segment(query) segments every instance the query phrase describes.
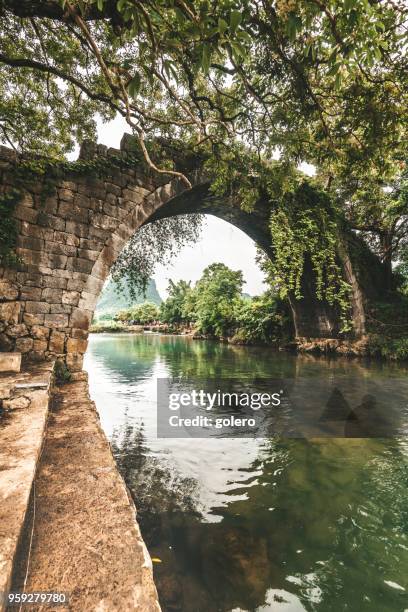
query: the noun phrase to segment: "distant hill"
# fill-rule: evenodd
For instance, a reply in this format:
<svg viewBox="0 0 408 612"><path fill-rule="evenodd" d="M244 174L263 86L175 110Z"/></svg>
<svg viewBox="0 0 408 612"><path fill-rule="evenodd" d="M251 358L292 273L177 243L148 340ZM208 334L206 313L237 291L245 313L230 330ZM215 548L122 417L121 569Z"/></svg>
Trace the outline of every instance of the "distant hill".
<svg viewBox="0 0 408 612"><path fill-rule="evenodd" d="M141 293L136 296L136 299L131 299L129 291L123 280L123 285L124 291L117 292L115 283L110 278L102 291L95 310L95 317L98 318L108 315L114 315L121 310L128 308L136 304L142 303L146 301L152 302L158 305L162 302L162 300L158 292L154 279L149 279L149 280L145 296Z"/></svg>

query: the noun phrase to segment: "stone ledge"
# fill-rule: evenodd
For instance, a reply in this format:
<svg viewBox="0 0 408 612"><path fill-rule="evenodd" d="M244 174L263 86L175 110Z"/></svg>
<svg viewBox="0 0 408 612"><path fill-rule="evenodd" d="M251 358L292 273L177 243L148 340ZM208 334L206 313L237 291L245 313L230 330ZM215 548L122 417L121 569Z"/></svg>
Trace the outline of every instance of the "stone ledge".
<svg viewBox="0 0 408 612"><path fill-rule="evenodd" d="M26 587L26 591L60 591L69 594L69 609L78 612L121 612L125 610L161 612L153 579L152 563L142 538L136 518L136 511L123 479L119 473L108 442L102 429L94 403L90 400L86 376L76 375L76 382L66 384L55 391L43 451L36 478L35 526ZM25 558L22 554L21 569L17 566L12 589L21 591L26 569ZM31 524L26 532L31 533Z"/></svg>
<svg viewBox="0 0 408 612"><path fill-rule="evenodd" d="M12 375L0 374L0 394L3 410L0 420L0 592L7 592L11 585L13 567L29 504L31 489L40 455L47 420L52 374L52 364L49 363L27 369L20 373ZM0 600L0 610L4 610Z"/></svg>

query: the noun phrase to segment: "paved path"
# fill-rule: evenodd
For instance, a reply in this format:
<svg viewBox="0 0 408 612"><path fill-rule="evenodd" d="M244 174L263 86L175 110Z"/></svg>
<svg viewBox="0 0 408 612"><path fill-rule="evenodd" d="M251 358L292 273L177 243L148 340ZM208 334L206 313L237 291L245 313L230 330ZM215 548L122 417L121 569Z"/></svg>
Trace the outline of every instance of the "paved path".
<svg viewBox="0 0 408 612"><path fill-rule="evenodd" d="M89 399L87 381L77 381L57 389L51 409L44 449L35 484L35 518L26 592L53 590L68 593L70 606L63 608L77 612L128 611L155 612L160 610L152 577L151 561L141 537L135 517L135 509L122 479L116 468L110 447L101 428L95 406ZM25 555L21 554L22 561L15 580L15 587L22 583L26 570ZM54 608L36 606L23 609L49 611Z"/></svg>

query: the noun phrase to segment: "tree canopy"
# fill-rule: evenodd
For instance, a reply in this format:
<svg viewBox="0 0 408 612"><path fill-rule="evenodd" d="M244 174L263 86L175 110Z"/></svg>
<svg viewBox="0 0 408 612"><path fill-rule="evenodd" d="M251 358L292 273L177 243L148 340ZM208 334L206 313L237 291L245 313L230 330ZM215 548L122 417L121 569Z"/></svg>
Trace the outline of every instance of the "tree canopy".
<svg viewBox="0 0 408 612"><path fill-rule="evenodd" d="M295 170L300 161L316 166L314 185L318 194L323 190L331 202L331 217L320 216L315 231L326 233L324 261L317 275L333 261L337 220L347 221L352 229L360 232L391 270L392 261L398 261L408 240L408 213L406 197L407 87L407 8L405 0L263 0L146 0L0 0L0 141L24 151L63 157L82 139L95 136L97 115L106 121L118 114L125 118L137 138L146 161L155 171L178 177L189 187L190 179L169 160L158 159L151 144L157 136L171 138L197 152L205 152L216 175L215 189L228 194L237 187L241 204L250 209L261 192L281 200L280 212L270 222L281 228L288 223L299 230L299 217L292 218L286 193L298 190L301 180ZM310 254L317 245L313 236L302 249ZM122 263L138 262L129 250ZM277 255L284 269L284 252ZM340 300L345 287L336 288ZM303 215L300 224L310 223ZM279 164L270 161L279 156Z"/></svg>

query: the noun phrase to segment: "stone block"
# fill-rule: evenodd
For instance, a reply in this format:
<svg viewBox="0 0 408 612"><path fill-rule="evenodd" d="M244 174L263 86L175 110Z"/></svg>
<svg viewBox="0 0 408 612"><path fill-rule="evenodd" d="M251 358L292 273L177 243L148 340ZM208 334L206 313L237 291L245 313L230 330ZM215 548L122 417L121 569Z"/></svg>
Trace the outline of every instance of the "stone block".
<svg viewBox="0 0 408 612"><path fill-rule="evenodd" d="M77 328L81 329L88 330L90 324L92 320L93 312L80 309L81 308L73 308L73 310L70 319L70 326L73 328Z"/></svg>
<svg viewBox="0 0 408 612"><path fill-rule="evenodd" d="M78 249L78 257L84 259L86 259L92 261L96 261L100 253L99 249L97 251L82 249Z"/></svg>
<svg viewBox="0 0 408 612"><path fill-rule="evenodd" d="M33 338L38 339L45 340L43 339L48 339L50 334L50 329L41 325L33 325L31 328L30 333Z"/></svg>
<svg viewBox="0 0 408 612"><path fill-rule="evenodd" d="M44 352L47 350L48 346L48 341L43 339L34 339L33 344L33 350L38 353L40 352Z"/></svg>
<svg viewBox="0 0 408 612"><path fill-rule="evenodd" d="M30 301L26 303L26 305L25 309L26 313L39 314L46 314L50 312L50 304L49 304L45 302Z"/></svg>
<svg viewBox="0 0 408 612"><path fill-rule="evenodd" d="M76 291L64 291L62 294L62 303L70 305L77 306L79 301L80 295L80 293Z"/></svg>
<svg viewBox="0 0 408 612"><path fill-rule="evenodd" d="M15 338L17 338L25 336L28 334L28 330L25 324L17 324L7 328L6 332L8 336Z"/></svg>
<svg viewBox="0 0 408 612"><path fill-rule="evenodd" d="M19 294L18 288L15 284L8 280L2 279L0 282L0 301L13 301L17 299Z"/></svg>
<svg viewBox="0 0 408 612"><path fill-rule="evenodd" d="M0 320L4 321L11 324L17 324L19 320L20 310L21 310L21 306L20 302L6 302L4 303L0 303Z"/></svg>
<svg viewBox="0 0 408 612"><path fill-rule="evenodd" d="M10 353L2 352L0 355L0 372L20 372L21 368L21 353Z"/></svg>
<svg viewBox="0 0 408 612"><path fill-rule="evenodd" d="M77 252L77 247L65 244L61 244L57 242L47 242L46 247L49 252L56 254L70 256L76 256Z"/></svg>
<svg viewBox="0 0 408 612"><path fill-rule="evenodd" d="M17 242L18 246L26 249L30 249L36 251L40 251L44 249L45 240L30 236L22 236L20 235Z"/></svg>
<svg viewBox="0 0 408 612"><path fill-rule="evenodd" d="M81 208L88 209L90 208L91 200L88 196L79 193L75 195L74 201L74 205Z"/></svg>
<svg viewBox="0 0 408 612"><path fill-rule="evenodd" d="M62 293L63 293L61 289L51 288L44 288L42 291L42 301L45 301L49 303L58 303L60 302L62 297Z"/></svg>
<svg viewBox="0 0 408 612"><path fill-rule="evenodd" d="M77 353L68 353L66 356L66 364L70 371L74 372L78 372L82 370L83 366L83 354Z"/></svg>
<svg viewBox="0 0 408 612"><path fill-rule="evenodd" d="M56 214L57 213L58 205L58 201L57 197L53 196L46 198L44 203L43 204L42 209L48 213L52 214Z"/></svg>
<svg viewBox="0 0 408 612"><path fill-rule="evenodd" d="M67 314L45 314L44 325L50 328L57 329L64 328L68 327L68 321L69 319Z"/></svg>
<svg viewBox="0 0 408 612"><path fill-rule="evenodd" d="M80 244L80 240L77 236L70 233L62 232L55 232L55 241L61 244L65 244L71 246L79 246Z"/></svg>
<svg viewBox="0 0 408 612"><path fill-rule="evenodd" d="M62 289L63 290L67 288L68 280L67 278L55 277L56 276L46 275L48 276L43 276L42 286L48 288Z"/></svg>
<svg viewBox="0 0 408 612"><path fill-rule="evenodd" d="M58 354L64 353L65 337L66 337L64 333L53 330L51 334L48 346L49 351Z"/></svg>
<svg viewBox="0 0 408 612"><path fill-rule="evenodd" d="M84 340L87 340L88 338L88 331L83 329L72 328L71 334L72 338Z"/></svg>
<svg viewBox="0 0 408 612"><path fill-rule="evenodd" d="M28 397L24 396L18 396L9 399L3 400L2 405L5 410L9 411L29 408L31 401Z"/></svg>
<svg viewBox="0 0 408 612"><path fill-rule="evenodd" d="M44 314L37 314L25 313L23 316L23 321L28 327L39 325L39 326L43 325L44 321Z"/></svg>
<svg viewBox="0 0 408 612"><path fill-rule="evenodd" d="M39 216L39 211L32 208L27 207L18 205L15 210L14 215L15 218L32 224L36 223Z"/></svg>
<svg viewBox="0 0 408 612"><path fill-rule="evenodd" d="M72 190L63 188L57 190L58 196L59 199L65 202L73 202L74 200L74 193Z"/></svg>
<svg viewBox="0 0 408 612"><path fill-rule="evenodd" d="M60 303L62 304L51 304L50 314L61 314L65 313L66 314L70 314L72 309L72 306L65 304Z"/></svg>
<svg viewBox="0 0 408 612"><path fill-rule="evenodd" d="M75 236L83 238L87 238L89 234L91 228L87 225L73 221L66 221L66 232L74 235Z"/></svg>
<svg viewBox="0 0 408 612"><path fill-rule="evenodd" d="M4 333L0 333L0 354L3 350L5 352L9 352L13 351L14 347L14 340L10 338Z"/></svg>
<svg viewBox="0 0 408 612"><path fill-rule="evenodd" d="M58 214L65 219L76 221L83 223L88 223L88 210L74 205L73 203L60 202L58 210Z"/></svg>
<svg viewBox="0 0 408 612"><path fill-rule="evenodd" d="M77 191L77 184L74 182L65 180L61 182L61 188L66 189L72 191Z"/></svg>
<svg viewBox="0 0 408 612"><path fill-rule="evenodd" d="M90 260L77 257L69 257L67 263L67 270L72 271L77 271L86 274L91 272L94 264L94 262Z"/></svg>
<svg viewBox="0 0 408 612"><path fill-rule="evenodd" d="M98 295L84 291L83 291L81 295L81 299L80 299L78 304L79 308L85 309L86 310L93 311L96 305L98 299Z"/></svg>
<svg viewBox="0 0 408 612"><path fill-rule="evenodd" d="M28 286L24 286L22 289L21 295L21 299L27 301L40 301L41 299L42 290L40 287Z"/></svg>
<svg viewBox="0 0 408 612"><path fill-rule="evenodd" d="M33 339L28 337L24 337L20 338L17 338L15 344L15 350L22 353L23 354L28 353L33 347Z"/></svg>
<svg viewBox="0 0 408 612"><path fill-rule="evenodd" d="M115 185L112 183L106 182L105 184L108 194L113 194L116 196L120 196L122 191L121 188L116 185Z"/></svg>
<svg viewBox="0 0 408 612"><path fill-rule="evenodd" d="M26 287L41 287L43 280L43 275L36 272L30 272L28 273L19 273L18 278L19 282Z"/></svg>
<svg viewBox="0 0 408 612"><path fill-rule="evenodd" d="M143 201L145 196L143 192L138 189L135 190L127 188L128 189L123 189L122 193L122 197L126 200L130 201L136 204L141 204Z"/></svg>
<svg viewBox="0 0 408 612"><path fill-rule="evenodd" d="M117 219L101 213L93 213L91 218L91 222L94 228L97 228L105 230L112 231L117 227L118 223Z"/></svg>
<svg viewBox="0 0 408 612"><path fill-rule="evenodd" d="M85 281L84 281L80 279L72 278L74 279L68 279L67 285L67 289L68 291L72 291L81 292L82 291L84 287Z"/></svg>
<svg viewBox="0 0 408 612"><path fill-rule="evenodd" d="M88 344L87 340L83 339L68 338L66 347L67 353L85 353L87 348L87 344Z"/></svg>
<svg viewBox="0 0 408 612"><path fill-rule="evenodd" d="M99 295L99 294L102 290L105 281L92 275L90 275L87 280L86 284L85 289L88 293L92 293L95 295Z"/></svg>
<svg viewBox="0 0 408 612"><path fill-rule="evenodd" d="M43 211L39 211L37 223L40 225L47 228L51 228L58 231L64 231L66 224L65 220L57 216L52 215Z"/></svg>
<svg viewBox="0 0 408 612"><path fill-rule="evenodd" d="M82 249L94 251L99 251L101 250L103 246L103 242L101 241L82 239L84 238L80 239L80 248Z"/></svg>

